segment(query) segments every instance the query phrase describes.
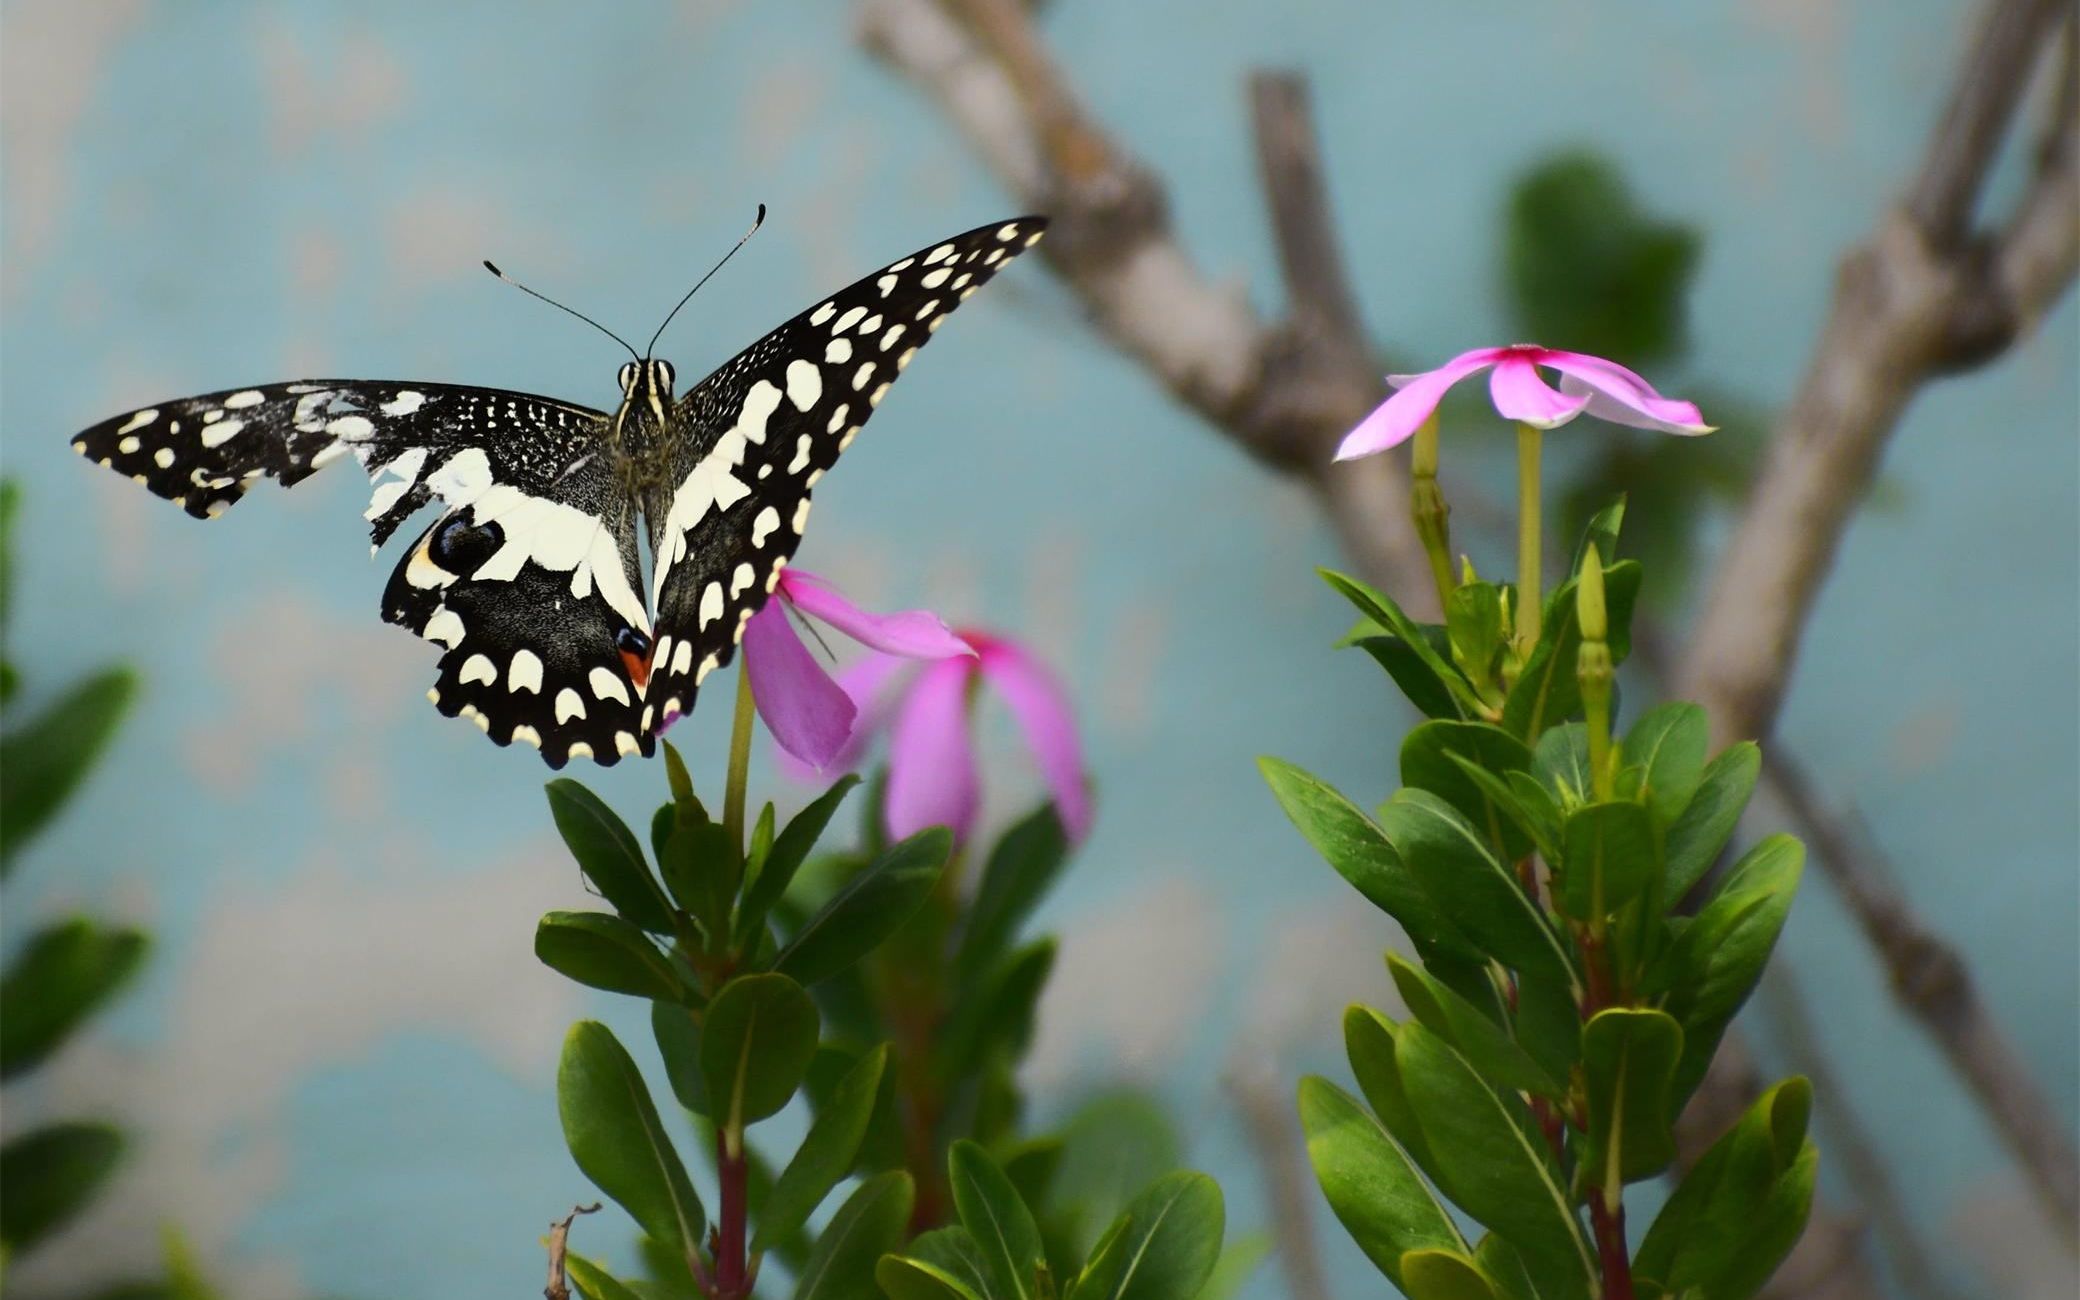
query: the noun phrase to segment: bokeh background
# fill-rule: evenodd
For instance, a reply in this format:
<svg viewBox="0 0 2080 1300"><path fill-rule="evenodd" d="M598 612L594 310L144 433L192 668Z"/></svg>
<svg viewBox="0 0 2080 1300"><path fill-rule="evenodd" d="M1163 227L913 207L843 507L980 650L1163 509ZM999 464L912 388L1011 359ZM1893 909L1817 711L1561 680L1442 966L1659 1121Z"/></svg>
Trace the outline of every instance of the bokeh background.
<svg viewBox="0 0 2080 1300"><path fill-rule="evenodd" d="M563 1027L596 1007L531 956L534 917L585 897L550 828L532 755L498 750L421 702L434 655L375 615L389 563L365 556L353 474L263 493L207 527L71 455L67 436L110 412L171 395L307 374L440 378L612 403L613 345L485 277L482 256L630 334L642 334L766 201L767 229L682 315L662 349L691 377L839 283L921 244L1014 210L932 105L860 52L848 6L827 0L572 5L8 0L4 10L0 439L24 494L10 644L30 710L91 666L127 660L144 679L139 707L68 817L34 845L7 886L2 947L75 907L136 920L158 940L144 980L32 1084L7 1092L7 1131L61 1110L122 1117L137 1148L110 1197L9 1278L25 1295L157 1267L159 1224L175 1222L232 1295L510 1297L541 1287L541 1226L588 1190L561 1145L550 1084ZM827 486L800 561L872 602L930 607L1029 638L1056 662L1079 702L1101 800L1100 825L1043 916L1065 945L1026 1077L1042 1119L1122 1083L1155 1091L1228 1193L1233 1230L1264 1226L1264 1180L1236 1111L1235 1077L1341 1071L1336 1026L1345 1001L1391 997L1376 958L1390 929L1302 845L1259 784L1254 754L1290 756L1359 794L1390 789L1402 717L1368 661L1327 648L1349 617L1309 572L1339 557L1312 500L1232 451L1084 326L1072 299L1029 260L961 312ZM1617 165L1641 206L1700 235L1687 350L1652 377L1764 410L1786 398L1814 341L1840 251L1868 229L1919 153L1970 14L1950 0L1775 0L1462 6L1345 1L1053 0L1046 34L1098 112L1168 179L1182 236L1206 267L1273 312L1280 292L1247 132L1242 77L1265 62L1309 73L1353 275L1383 347L1424 363L1514 332L1501 272L1505 206L1524 169L1583 145ZM2080 1099L2076 485L2076 316L2070 296L2014 354L1917 399L1821 601L1781 726L1834 800L1854 801L1916 903L1957 946L2062 1116ZM1956 1078L1891 1000L1865 942L1813 874L1781 950L1843 1100L1873 1133L1949 1296L2071 1295L2071 1267ZM1364 1261L1322 1213L1317 1228L1336 1295L1374 1293ZM1501 494L1500 443L1451 448L1446 481ZM1016 812L1036 790L1005 735L990 783L993 816ZM594 786L634 813L663 795L661 771L624 763ZM675 737L718 771L725 713L711 704ZM1620 433L1583 425L1554 440L1560 474ZM1785 1045L1764 998L1745 1023L1774 1065ZM1697 540L1716 546L1730 507L1695 496ZM1283 1293L1268 1266L1248 1294Z"/></svg>

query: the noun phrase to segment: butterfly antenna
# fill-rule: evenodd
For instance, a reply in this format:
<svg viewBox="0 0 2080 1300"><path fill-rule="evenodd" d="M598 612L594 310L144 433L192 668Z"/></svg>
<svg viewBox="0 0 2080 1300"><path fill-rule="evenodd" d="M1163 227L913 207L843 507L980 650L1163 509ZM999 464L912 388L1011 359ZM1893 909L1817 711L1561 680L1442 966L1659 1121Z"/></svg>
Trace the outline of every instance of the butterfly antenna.
<svg viewBox="0 0 2080 1300"><path fill-rule="evenodd" d="M767 211L766 205L760 203L753 223L750 228L716 264L713 268L696 283L670 312L653 336L646 351L653 351L656 343L678 312L691 298L758 230L765 219Z"/></svg>
<svg viewBox="0 0 2080 1300"><path fill-rule="evenodd" d="M595 320L525 285L509 276L487 259L482 262L486 269L500 280L592 326L611 338L629 352L632 358L640 362L641 358L627 342Z"/></svg>

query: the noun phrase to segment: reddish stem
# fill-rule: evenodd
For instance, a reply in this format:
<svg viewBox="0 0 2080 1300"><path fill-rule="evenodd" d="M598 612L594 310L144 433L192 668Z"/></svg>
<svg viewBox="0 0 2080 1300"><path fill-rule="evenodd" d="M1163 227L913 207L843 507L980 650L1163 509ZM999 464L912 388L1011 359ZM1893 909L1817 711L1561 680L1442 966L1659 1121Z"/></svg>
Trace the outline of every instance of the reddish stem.
<svg viewBox="0 0 2080 1300"><path fill-rule="evenodd" d="M1602 1191L1598 1188L1589 1197L1591 1215L1603 1276L1603 1300L1634 1300L1634 1291L1630 1274L1622 1203L1611 1209L1607 1209Z"/></svg>
<svg viewBox="0 0 2080 1300"><path fill-rule="evenodd" d="M720 1212L712 1247L715 1259L712 1295L718 1300L740 1300L749 1293L746 1251L748 1180L748 1159L740 1147L733 1156L726 1133L717 1131L717 1167L720 1190Z"/></svg>

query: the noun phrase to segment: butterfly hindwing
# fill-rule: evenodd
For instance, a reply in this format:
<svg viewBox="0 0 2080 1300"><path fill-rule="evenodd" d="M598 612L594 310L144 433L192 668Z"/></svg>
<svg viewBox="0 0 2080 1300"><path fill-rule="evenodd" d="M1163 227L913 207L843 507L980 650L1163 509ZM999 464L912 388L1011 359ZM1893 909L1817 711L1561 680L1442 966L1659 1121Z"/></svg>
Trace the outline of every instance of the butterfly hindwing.
<svg viewBox="0 0 2080 1300"><path fill-rule="evenodd" d="M442 714L467 717L501 745L517 740L537 746L553 768L576 756L611 764L624 754L652 754L655 742L642 719L642 683L650 648L649 623L641 595L633 508L604 457L587 457L538 493L500 482L445 498L450 508L409 547L384 592L383 616L445 647L431 698Z"/></svg>
<svg viewBox="0 0 2080 1300"><path fill-rule="evenodd" d="M805 529L812 489L865 424L899 373L955 307L1042 234L1045 218L1024 217L977 228L921 250L855 283L775 329L686 393L673 410L678 445L667 483L644 501L655 567L651 587L658 637L647 693L658 726L692 708L695 689L708 672L730 661L745 624L769 595Z"/></svg>

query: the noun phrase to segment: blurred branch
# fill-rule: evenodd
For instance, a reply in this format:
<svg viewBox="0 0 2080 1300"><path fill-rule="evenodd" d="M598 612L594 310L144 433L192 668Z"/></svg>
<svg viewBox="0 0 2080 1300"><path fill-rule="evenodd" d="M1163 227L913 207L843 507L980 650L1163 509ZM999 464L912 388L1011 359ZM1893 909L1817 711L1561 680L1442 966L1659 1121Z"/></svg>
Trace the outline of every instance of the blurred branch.
<svg viewBox="0 0 2080 1300"><path fill-rule="evenodd" d="M590 1205L574 1206L569 1214L552 1224L548 1242L548 1280L543 1293L546 1300L570 1300L571 1294L567 1276L568 1236L573 1222L578 1216L597 1212L602 1206L596 1202Z"/></svg>
<svg viewBox="0 0 2080 1300"><path fill-rule="evenodd" d="M1910 397L1931 378L1987 363L2013 345L2071 286L2080 252L2080 162L2075 149L2075 19L2061 0L1997 0L1988 9L1909 195L1842 264L1831 315L1797 395L1776 429L1768 458L1715 573L1683 663L1682 693L1705 704L1723 741L1769 734L1796 659L1799 640L1842 536ZM2070 1243L2080 1211L2080 1162L2070 1136L1974 991L1960 956L1925 925L1874 862L1861 838L1827 814L1782 746L1773 751L1772 781L1787 806L1802 818L1820 859L1888 966L1894 988L1968 1081ZM2034 68L2056 61L2059 86L2026 192L2003 229L1989 234L1969 230L1983 184Z"/></svg>
<svg viewBox="0 0 2080 1300"><path fill-rule="evenodd" d="M1275 1078L1262 1062L1250 1064L1239 1053L1231 1062L1224 1079L1243 1119L1245 1133L1265 1182L1265 1194L1277 1256L1286 1281L1286 1294L1293 1300L1330 1300L1313 1229L1314 1192L1304 1137L1292 1104L1290 1083Z"/></svg>
<svg viewBox="0 0 2080 1300"><path fill-rule="evenodd" d="M1405 482L1385 456L1331 466L1333 444L1377 401L1378 391L1333 232L1303 81L1289 74L1258 74L1250 84L1256 143L1291 307L1289 322L1265 323L1238 297L1205 281L1170 232L1167 199L1150 170L1125 155L1086 114L1013 0L861 0L861 34L870 51L925 88L1020 199L1057 219L1042 249L1106 334L1212 426L1272 468L1303 478L1321 497L1351 562L1370 579L1404 593L1428 592L1427 572L1404 514ZM1684 693L1708 706L1723 737L1765 733L1792 667L1797 637L1852 510L1912 389L1927 378L1986 362L2023 335L2071 283L2077 248L2072 23L2065 23L2059 100L2027 194L1998 238L1941 238L1903 209L1844 263L1834 311L1797 402L1786 413L1740 531L1722 560L1682 678ZM1992 155L2062 8L2057 0L2002 0L1981 29L1914 192L1913 206L1929 221L1968 221ZM1906 994L1940 966L1970 990L1957 955L1922 925L1877 865L1882 860L1815 799L1784 798ZM2046 1133L2038 1118L2012 1108L2038 1093L2012 1052L1996 1051L1963 1067L1982 1100L2070 1226L2070 1180L2059 1193L2056 1166L2071 1170L2071 1144L2053 1124L2050 1159L2019 1146ZM1829 1300L1879 1296L1855 1220L1817 1211L1793 1268L1826 1284L1798 1294ZM2002 1041L1975 997L1946 996L1944 1016L1918 1015L1953 1058ZM1701 1115L1735 1116L1758 1090L1732 1037L1696 1103ZM1804 785L1781 745L1771 747L1772 786Z"/></svg>
<svg viewBox="0 0 2080 1300"><path fill-rule="evenodd" d="M1298 79L1268 79L1259 95L1260 158L1268 175L1299 182L1277 205L1284 265L1294 281L1295 320L1275 323L1257 316L1239 289L1209 280L1174 238L1167 195L1153 172L1128 154L1088 115L1038 39L1024 8L1012 0L864 0L859 9L862 40L873 53L923 86L1025 206L1048 213L1054 223L1039 250L1080 300L1098 330L1148 369L1172 394L1254 458L1307 484L1319 495L1347 553L1370 577L1411 593L1429 590L1427 567L1404 510L1405 479L1386 457L1336 467L1330 456L1336 441L1377 402L1383 388L1360 344L1350 292L1325 280L1340 273Z"/></svg>

